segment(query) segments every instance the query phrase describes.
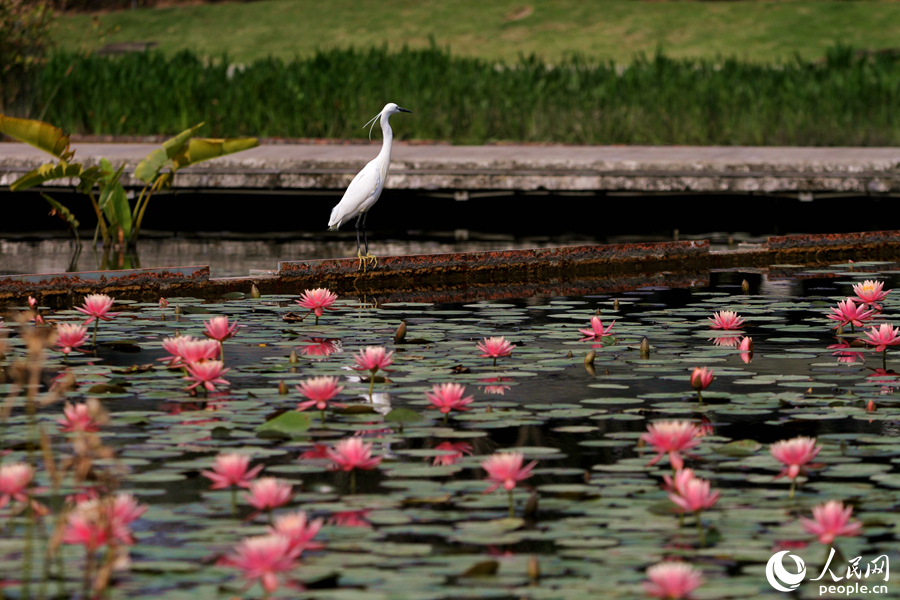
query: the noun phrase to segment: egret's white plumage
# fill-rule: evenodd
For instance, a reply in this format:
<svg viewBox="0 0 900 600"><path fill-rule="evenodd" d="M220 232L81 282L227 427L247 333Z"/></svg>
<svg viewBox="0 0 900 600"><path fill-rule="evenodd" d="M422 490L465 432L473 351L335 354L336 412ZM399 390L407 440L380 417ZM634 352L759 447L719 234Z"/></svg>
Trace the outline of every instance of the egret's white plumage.
<svg viewBox="0 0 900 600"><path fill-rule="evenodd" d="M369 254L366 240L366 252L364 256L360 249L359 231L361 226L365 238L365 220L367 213L379 198L383 190L390 164L392 145L392 130L389 123L389 116L399 112L412 112L393 103L388 103L379 114L365 124L370 127L370 135L376 121L380 119L380 123L383 133L383 144L380 153L357 174L348 187L339 203L333 208L328 224L329 230L337 230L342 224L356 217L358 256L361 262L361 266L369 260L375 261L375 257Z"/></svg>

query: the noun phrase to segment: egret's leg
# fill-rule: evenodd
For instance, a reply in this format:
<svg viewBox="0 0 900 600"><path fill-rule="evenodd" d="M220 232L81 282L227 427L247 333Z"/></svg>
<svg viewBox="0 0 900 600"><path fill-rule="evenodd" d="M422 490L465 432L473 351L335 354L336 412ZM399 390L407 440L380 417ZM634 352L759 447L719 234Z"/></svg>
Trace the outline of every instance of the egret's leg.
<svg viewBox="0 0 900 600"><path fill-rule="evenodd" d="M371 266L373 267L377 266L377 258L369 253L368 248L368 244L365 223L367 216L367 211L361 215L362 217L362 228L365 247L365 253L363 256L364 260L371 262Z"/></svg>
<svg viewBox="0 0 900 600"><path fill-rule="evenodd" d="M360 230L361 222L365 213L361 213L357 218L355 226L356 226L357 244L357 256L360 262L357 270L363 269L364 273L367 259L363 255L361 250L360 235Z"/></svg>

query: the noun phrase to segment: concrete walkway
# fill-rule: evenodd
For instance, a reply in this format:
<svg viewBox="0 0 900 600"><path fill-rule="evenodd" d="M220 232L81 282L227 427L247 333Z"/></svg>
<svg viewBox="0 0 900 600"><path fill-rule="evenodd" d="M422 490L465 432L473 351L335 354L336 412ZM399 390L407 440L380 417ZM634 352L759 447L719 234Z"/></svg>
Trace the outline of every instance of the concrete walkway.
<svg viewBox="0 0 900 600"><path fill-rule="evenodd" d="M420 190L451 190L461 194L497 190L532 190L655 193L723 193L800 194L811 200L809 194L879 194L900 193L900 148L680 147L494 145L490 146L424 145L396 143L388 188ZM345 188L359 169L378 152L379 144L343 144L338 143L270 144L239 154L214 160L180 172L174 183L177 189L269 190L273 191L334 190ZM117 165L125 163L131 168L159 145L132 143L73 143L75 159L92 165L104 156ZM22 174L47 162L49 156L25 144L0 143L0 187L6 187Z"/></svg>

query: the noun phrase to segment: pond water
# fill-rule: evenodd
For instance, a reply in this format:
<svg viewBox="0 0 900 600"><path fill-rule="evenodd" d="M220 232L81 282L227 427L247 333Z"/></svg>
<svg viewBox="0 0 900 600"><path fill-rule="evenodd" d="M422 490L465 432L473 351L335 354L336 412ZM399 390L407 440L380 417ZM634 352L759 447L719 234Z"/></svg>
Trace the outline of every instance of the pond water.
<svg viewBox="0 0 900 600"><path fill-rule="evenodd" d="M757 273L712 273L710 288L645 288L614 296L542 297L448 305L385 304L344 297L318 321L285 321L287 313L304 314L293 296L235 297L207 303L191 298L169 298L169 307L117 301L118 317L99 325L99 351L63 357L53 350L44 365L42 395L56 374L69 372L78 383L68 402L99 398L111 417L98 434L118 455L93 464L96 471L115 469L120 488L150 507L135 523L130 568L114 574L108 598L261 598L261 586L248 587L237 569L215 564L246 536L264 534L266 521L238 494L237 514L232 516L230 491L212 491L202 472L220 452L246 452L264 473L293 484L293 500L274 515L301 509L326 523L315 539L323 547L305 551L291 578L306 590L282 584L273 597L338 599L527 598L637 598L648 566L676 556L702 571L705 581L694 598L783 597L766 582L766 564L774 552L787 549L804 559L810 572L795 596L819 597L818 575L830 550L802 528L798 517L812 517L812 507L833 498L853 505L863 535L837 538L831 570L843 575L851 558L862 556L861 567L882 554L897 565L900 498L896 348L883 355L855 345L838 350L829 310L852 293L852 284L875 278L894 288L900 273L893 264L855 263L815 271L799 269L794 279L771 280ZM703 437L685 463L723 493L716 506L701 513L706 543L701 544L692 514L680 521L662 485L670 461L647 466L656 453L638 440L649 424L660 419L687 419L701 426ZM222 314L240 325L237 335L223 344L228 385L198 396L188 393L180 371L161 368L162 339L175 334L202 336L204 321ZM324 429L315 410L297 432L276 436L263 427L304 400L294 387L307 378L337 376L345 387L337 398L354 409L329 411ZM515 449L539 464L514 491L516 519L507 518L507 496L502 489L489 494L481 461L495 451ZM371 441L382 463L374 470L358 472L353 492L348 474L301 454L349 436ZM801 435L814 436L823 448L793 499L767 444ZM0 578L6 598L23 598L22 559L28 519L0 512L7 525L0 546ZM33 567L32 597L79 597L84 554L80 547L63 545L65 572L42 589L40 560ZM352 369L354 354L370 345L394 350L393 371L375 382L371 405L368 382ZM452 411L446 424L424 395L435 383L462 383L475 398L468 412ZM29 419L17 403L0 439L4 463L28 459ZM36 419L50 435L57 460L73 455L71 439L57 430L63 407L58 403L40 408ZM68 476L55 496L47 469L38 468L36 498L58 511L59 496L82 491ZM496 367L475 348L484 337L503 336L516 346L510 356L498 358ZM746 319L739 333L711 331L709 317L726 309ZM601 346L578 333L598 311L605 326L616 322ZM5 370L26 352L18 328L9 320ZM715 378L699 402L689 380L693 367L712 368ZM886 297L880 322L896 322L900 292ZM40 310L46 320L83 322L81 312ZM740 336L752 336L754 352L747 363L733 343ZM409 329L402 344L392 338L402 319ZM897 583L891 579L883 597L898 597ZM848 329L841 339L848 344L862 334ZM638 350L644 337L650 344L649 357ZM397 409L409 409L422 417L415 421ZM595 351L592 369L585 366L585 355ZM0 383L4 397L14 386Z"/></svg>

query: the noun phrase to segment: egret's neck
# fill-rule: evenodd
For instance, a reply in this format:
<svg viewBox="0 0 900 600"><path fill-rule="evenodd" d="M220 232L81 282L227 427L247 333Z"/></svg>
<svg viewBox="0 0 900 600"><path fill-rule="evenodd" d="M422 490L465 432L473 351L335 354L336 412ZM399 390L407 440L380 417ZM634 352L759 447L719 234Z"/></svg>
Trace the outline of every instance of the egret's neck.
<svg viewBox="0 0 900 600"><path fill-rule="evenodd" d="M393 134L389 122L389 115L383 114L381 115L380 122L383 134L383 145L379 155L382 172L382 178L386 177L390 162L391 156Z"/></svg>

